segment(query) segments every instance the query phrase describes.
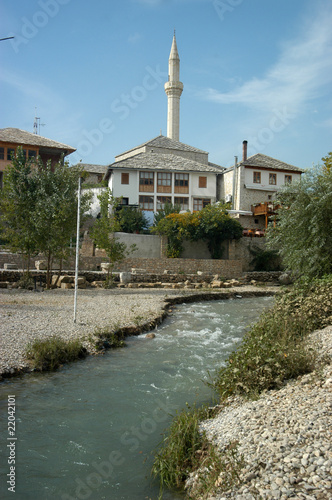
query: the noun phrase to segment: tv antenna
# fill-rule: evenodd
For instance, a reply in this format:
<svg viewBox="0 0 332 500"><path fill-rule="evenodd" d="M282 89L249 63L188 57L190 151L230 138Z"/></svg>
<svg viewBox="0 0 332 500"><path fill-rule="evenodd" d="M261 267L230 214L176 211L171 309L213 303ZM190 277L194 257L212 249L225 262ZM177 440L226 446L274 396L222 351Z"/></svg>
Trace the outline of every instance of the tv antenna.
<svg viewBox="0 0 332 500"><path fill-rule="evenodd" d="M40 123L40 117L35 116L34 123L34 131L33 133L37 135L40 135L40 127L45 125L44 123ZM35 106L35 115L37 115L37 109Z"/></svg>

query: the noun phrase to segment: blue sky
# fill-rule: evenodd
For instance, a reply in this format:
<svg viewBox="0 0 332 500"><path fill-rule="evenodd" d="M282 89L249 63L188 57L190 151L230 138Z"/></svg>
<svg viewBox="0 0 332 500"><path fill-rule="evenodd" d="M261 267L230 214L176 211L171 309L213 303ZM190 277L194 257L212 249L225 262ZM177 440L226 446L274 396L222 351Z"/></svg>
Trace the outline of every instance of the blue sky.
<svg viewBox="0 0 332 500"><path fill-rule="evenodd" d="M303 168L310 167L332 150L332 2L328 0L143 0L20 0L10 1L0 0L0 37L15 36L14 40L0 41L0 128L15 127L32 132L36 107L41 124L40 135L74 146L79 151L68 158L73 162L108 164L114 161L114 156L162 133L166 135L167 100L164 90L168 69L168 60L174 28L181 62L180 73L184 87L180 108L180 141L210 152L209 160L227 167L233 163L235 154L241 158L242 140L248 140L248 154L263 153Z"/></svg>

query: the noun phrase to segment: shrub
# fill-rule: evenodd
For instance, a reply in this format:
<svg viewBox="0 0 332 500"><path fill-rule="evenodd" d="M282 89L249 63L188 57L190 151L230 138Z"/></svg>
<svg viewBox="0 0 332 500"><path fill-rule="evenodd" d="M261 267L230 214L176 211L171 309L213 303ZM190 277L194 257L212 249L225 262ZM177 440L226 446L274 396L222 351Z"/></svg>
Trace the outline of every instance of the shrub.
<svg viewBox="0 0 332 500"><path fill-rule="evenodd" d="M254 271L277 271L281 270L281 259L278 250L265 250L261 248L256 245L254 245L248 249L253 256L253 259L251 260L250 265L253 266Z"/></svg>
<svg viewBox="0 0 332 500"><path fill-rule="evenodd" d="M28 346L26 353L27 358L32 360L34 368L39 371L50 371L55 370L64 363L70 362L78 359L83 358L87 355L87 351L80 342L79 340L74 340L66 341L56 336L54 336L44 340L36 340Z"/></svg>
<svg viewBox="0 0 332 500"><path fill-rule="evenodd" d="M114 348L125 347L126 345L124 341L124 335L121 330L111 331L108 329L97 328L94 334L98 339L95 345L97 349Z"/></svg>
<svg viewBox="0 0 332 500"><path fill-rule="evenodd" d="M276 298L276 302L273 308L262 315L259 320L247 333L238 349L229 356L225 366L220 368L211 385L217 390L222 399L234 394L241 394L249 396L257 395L264 390L280 387L285 380L292 378L311 371L315 364L315 353L307 346L306 335L316 329L324 327L332 322L332 276L318 280L297 283L290 291L286 291Z"/></svg>

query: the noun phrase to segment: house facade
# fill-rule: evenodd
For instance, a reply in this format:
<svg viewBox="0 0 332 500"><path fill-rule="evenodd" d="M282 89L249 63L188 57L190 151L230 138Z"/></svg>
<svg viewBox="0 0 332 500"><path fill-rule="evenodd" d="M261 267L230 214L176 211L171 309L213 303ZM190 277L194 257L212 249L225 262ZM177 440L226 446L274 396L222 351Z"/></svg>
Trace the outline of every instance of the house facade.
<svg viewBox="0 0 332 500"><path fill-rule="evenodd" d="M243 141L243 156L241 162L233 166L225 171L220 179L220 192L223 199L232 203L231 216L238 218L244 228L252 229L266 229L269 218L274 215L278 207L276 205L276 194L281 187L288 184L299 181L303 170L295 166L286 163L263 154L256 154L247 158L247 141Z"/></svg>
<svg viewBox="0 0 332 500"><path fill-rule="evenodd" d="M0 130L0 182L2 187L3 173L5 169L11 162L12 158L12 154L15 154L17 147L21 146L27 159L31 159L39 156L44 163L50 160L53 165L60 160L62 155L66 156L75 151L75 148L43 137L17 128L5 128Z"/></svg>
<svg viewBox="0 0 332 500"><path fill-rule="evenodd" d="M224 168L208 162L208 153L161 135L139 146L116 157L116 161L109 166L105 178L115 197L122 196L122 202L126 205L135 205L144 211L152 214L158 210L163 209L166 203L179 204L184 211L198 211L208 204L215 203L218 199L217 191L218 187L218 177L223 172Z"/></svg>

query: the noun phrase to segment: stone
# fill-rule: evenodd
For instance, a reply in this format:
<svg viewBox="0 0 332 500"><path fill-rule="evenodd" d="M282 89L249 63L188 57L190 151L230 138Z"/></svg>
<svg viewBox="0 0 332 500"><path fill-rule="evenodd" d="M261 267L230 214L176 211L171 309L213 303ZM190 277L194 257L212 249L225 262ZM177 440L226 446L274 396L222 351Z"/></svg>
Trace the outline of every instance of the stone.
<svg viewBox="0 0 332 500"><path fill-rule="evenodd" d="M71 289L72 287L72 283L64 282L65 283L61 283L61 289Z"/></svg>
<svg viewBox="0 0 332 500"><path fill-rule="evenodd" d="M289 273L284 273L280 275L279 280L278 280L281 285L288 285L292 283L292 281L291 277Z"/></svg>
<svg viewBox="0 0 332 500"><path fill-rule="evenodd" d="M130 282L131 282L131 273L129 272L120 272L120 276L119 274L120 279L120 283L122 283L126 284Z"/></svg>
<svg viewBox="0 0 332 500"><path fill-rule="evenodd" d="M13 263L4 263L4 269L7 270L14 270L18 269L18 268L17 264Z"/></svg>
<svg viewBox="0 0 332 500"><path fill-rule="evenodd" d="M1 281L3 282L0 282L0 288L4 289L8 288L9 282L5 281Z"/></svg>
<svg viewBox="0 0 332 500"><path fill-rule="evenodd" d="M153 333L149 333L144 337L149 339L153 339L157 336Z"/></svg>

